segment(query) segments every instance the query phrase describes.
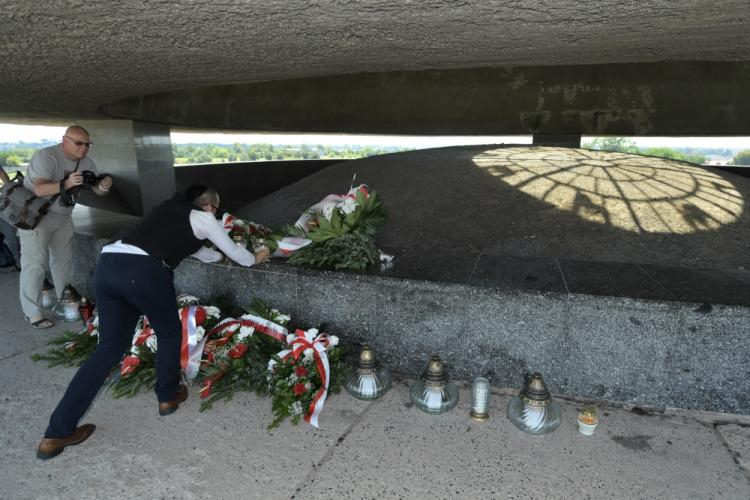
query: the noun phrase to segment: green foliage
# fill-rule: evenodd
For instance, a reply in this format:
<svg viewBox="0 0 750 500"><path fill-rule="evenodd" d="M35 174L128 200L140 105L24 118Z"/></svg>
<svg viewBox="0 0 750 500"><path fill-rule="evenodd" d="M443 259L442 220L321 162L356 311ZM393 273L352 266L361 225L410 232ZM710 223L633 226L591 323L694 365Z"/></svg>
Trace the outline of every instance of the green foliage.
<svg viewBox="0 0 750 500"><path fill-rule="evenodd" d="M246 144L236 143L232 145L202 144L173 144L172 147L175 164L198 163L244 162L251 161L292 160L313 159L349 159L360 158L408 150L412 148L355 146L338 147L306 144L298 145Z"/></svg>
<svg viewBox="0 0 750 500"><path fill-rule="evenodd" d="M341 270L362 270L378 261L380 253L371 238L365 234L358 232L347 233L318 243L313 243L293 253L288 260L290 264L303 266Z"/></svg>
<svg viewBox="0 0 750 500"><path fill-rule="evenodd" d="M698 153L685 153L671 148L663 147L659 147L657 148L648 148L641 150L641 154L658 157L677 160L686 161L699 164L703 164L707 161L705 155Z"/></svg>
<svg viewBox="0 0 750 500"><path fill-rule="evenodd" d="M750 165L750 150L742 150L737 153L733 158L732 163L736 165Z"/></svg>
<svg viewBox="0 0 750 500"><path fill-rule="evenodd" d="M583 144L583 148L598 150L628 153L639 153L639 149L632 140L625 137L609 136L607 137L598 137L589 143Z"/></svg>
<svg viewBox="0 0 750 500"><path fill-rule="evenodd" d="M121 375L119 367L115 369L109 387L112 396L116 399L123 397L132 397L143 389L149 390L153 388L156 380L156 353L152 351L144 345L139 347L138 357L143 367L127 375Z"/></svg>
<svg viewBox="0 0 750 500"><path fill-rule="evenodd" d="M340 270L361 270L377 262L379 258L379 252L373 241L374 233L387 222L387 215L374 190L368 197L358 191L356 195L356 209L348 214L339 209L334 209L329 220L321 215L317 216L317 226L313 227L307 236L313 243L293 253L289 259L289 264Z"/></svg>
<svg viewBox="0 0 750 500"><path fill-rule="evenodd" d="M270 382L274 419L268 426L269 431L277 426L289 416L292 424L297 425L306 413L313 398L322 385L322 380L313 361L306 362L301 356L299 360L291 356L283 360L274 354L273 358L276 362L273 369ZM336 346L327 350L330 377L328 390L328 394L339 392L350 369L344 362L345 348ZM299 395L294 395L294 385L309 383L312 388ZM299 366L304 366L307 372L306 376L296 376L295 371ZM295 405L298 411L294 411Z"/></svg>
<svg viewBox="0 0 750 500"><path fill-rule="evenodd" d="M46 354L32 354L31 359L35 361L48 361L47 367L52 367L60 365L67 366L80 366L97 347L98 336L91 335L85 330L81 332L66 331L60 336L49 340L46 344L58 347L49 350Z"/></svg>

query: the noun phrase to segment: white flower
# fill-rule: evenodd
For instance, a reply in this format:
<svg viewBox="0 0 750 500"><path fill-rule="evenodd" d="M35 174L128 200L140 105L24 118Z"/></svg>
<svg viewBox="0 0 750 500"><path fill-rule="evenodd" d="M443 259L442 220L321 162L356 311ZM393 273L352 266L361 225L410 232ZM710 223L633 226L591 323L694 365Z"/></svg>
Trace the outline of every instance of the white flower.
<svg viewBox="0 0 750 500"><path fill-rule="evenodd" d="M276 363L277 365L277 361L274 359L270 359L268 362L267 369L269 371L273 371L274 369Z"/></svg>
<svg viewBox="0 0 750 500"><path fill-rule="evenodd" d="M197 328L196 326L196 333L197 341L199 341L203 338L205 334L205 330L202 326L198 326Z"/></svg>
<svg viewBox="0 0 750 500"><path fill-rule="evenodd" d="M154 335L152 335L147 338L145 343L148 348L153 352L157 352L157 337Z"/></svg>
<svg viewBox="0 0 750 500"><path fill-rule="evenodd" d="M250 326L241 326L240 329L239 333L237 334L237 338L238 340L242 340L246 338L254 333L254 327Z"/></svg>
<svg viewBox="0 0 750 500"><path fill-rule="evenodd" d="M345 214L349 214L355 211L357 205L356 201L351 198L347 198L341 202L337 204L337 207L341 209Z"/></svg>
<svg viewBox="0 0 750 500"><path fill-rule="evenodd" d="M130 353L137 356L139 351L138 347L134 345L133 345L130 350Z"/></svg>
<svg viewBox="0 0 750 500"><path fill-rule="evenodd" d="M289 407L289 411L291 415L301 415L303 412L303 408L301 402L297 401L296 401Z"/></svg>
<svg viewBox="0 0 750 500"><path fill-rule="evenodd" d="M333 211L335 207L335 205L331 204L325 206L322 210L322 214L326 219L330 220L332 216Z"/></svg>
<svg viewBox="0 0 750 500"><path fill-rule="evenodd" d="M285 324L290 321L291 317L288 315L283 314L279 314L275 316L275 320L276 322L281 324Z"/></svg>
<svg viewBox="0 0 750 500"><path fill-rule="evenodd" d="M206 306L205 309L207 317L217 318L220 317L220 310L218 307L212 306Z"/></svg>
<svg viewBox="0 0 750 500"><path fill-rule="evenodd" d="M293 373L287 378L287 382L290 384L293 384L297 382L299 379L299 377L294 373Z"/></svg>
<svg viewBox="0 0 750 500"><path fill-rule="evenodd" d="M339 344L339 339L337 336L333 335L329 335L328 339L329 341L329 347L333 347Z"/></svg>
<svg viewBox="0 0 750 500"><path fill-rule="evenodd" d="M304 360L305 362L309 362L313 359L314 351L312 348L308 348L303 351Z"/></svg>
<svg viewBox="0 0 750 500"><path fill-rule="evenodd" d="M312 389L312 383L310 382L305 382L305 384L304 385L306 390L309 391Z"/></svg>

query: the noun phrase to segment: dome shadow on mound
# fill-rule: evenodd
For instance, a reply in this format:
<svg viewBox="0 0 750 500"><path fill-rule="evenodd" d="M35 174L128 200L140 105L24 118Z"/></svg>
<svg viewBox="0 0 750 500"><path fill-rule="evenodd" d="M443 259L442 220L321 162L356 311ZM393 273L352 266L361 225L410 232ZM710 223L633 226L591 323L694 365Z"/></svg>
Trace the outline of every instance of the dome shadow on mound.
<svg viewBox="0 0 750 500"><path fill-rule="evenodd" d="M547 267L550 260L607 265L609 273L619 264L666 266L672 268L712 269L745 274L750 248L750 220L744 205L750 197L750 180L739 176L686 163L650 157L574 149L527 146L465 146L397 153L335 164L244 207L236 215L273 226L294 222L302 211L332 192L347 192L354 174L378 193L391 218L376 238L382 250L396 255L396 274L400 265L413 268L408 277L462 282L483 272L478 259L497 258L497 266L512 270L513 264L502 259L530 259ZM570 289L570 284L538 283L539 287ZM528 273L518 279L529 281Z"/></svg>

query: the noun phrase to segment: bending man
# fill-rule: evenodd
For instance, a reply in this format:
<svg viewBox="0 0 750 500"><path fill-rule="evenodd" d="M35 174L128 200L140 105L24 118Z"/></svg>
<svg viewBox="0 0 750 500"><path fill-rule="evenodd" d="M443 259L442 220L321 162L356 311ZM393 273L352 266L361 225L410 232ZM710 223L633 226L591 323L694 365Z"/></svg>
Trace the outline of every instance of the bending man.
<svg viewBox="0 0 750 500"><path fill-rule="evenodd" d="M269 259L268 249L260 250L253 255L247 249L236 246L226 233L215 215L219 205L219 197L214 189L203 186L191 186L185 194L178 194L153 209L134 225L124 230L103 248L94 276L94 288L99 318L99 342L96 350L75 375L51 417L49 425L37 450L37 458L48 459L60 454L65 447L83 442L96 430L93 424L77 425L114 366L120 362L125 351L130 348L133 332L140 315L146 315L157 336L156 373L156 390L159 414L163 416L173 413L187 397L187 388L180 383L181 324L179 320L172 270L185 258L191 255L205 262L217 262L223 257L220 253L203 246L202 242L207 239L214 243L225 255L241 265L249 266Z"/></svg>

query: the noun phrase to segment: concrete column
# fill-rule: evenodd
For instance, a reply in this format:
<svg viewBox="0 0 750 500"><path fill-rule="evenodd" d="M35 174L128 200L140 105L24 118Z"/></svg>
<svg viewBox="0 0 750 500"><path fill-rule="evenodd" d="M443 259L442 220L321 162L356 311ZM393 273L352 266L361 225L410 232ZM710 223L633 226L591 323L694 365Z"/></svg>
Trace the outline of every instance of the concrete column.
<svg viewBox="0 0 750 500"><path fill-rule="evenodd" d="M581 142L581 135L577 134L533 134L533 145L542 146L550 146L565 147L580 148Z"/></svg>
<svg viewBox="0 0 750 500"><path fill-rule="evenodd" d="M151 208L172 195L176 188L169 126L129 120L85 120L77 122L89 131L94 146L88 154L94 160L100 173L109 173L114 177L117 193L92 202L92 206L122 213L142 215Z"/></svg>

